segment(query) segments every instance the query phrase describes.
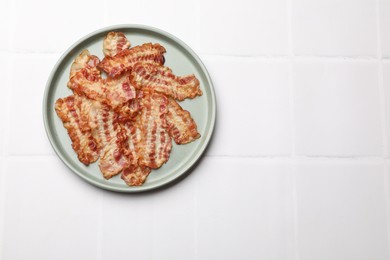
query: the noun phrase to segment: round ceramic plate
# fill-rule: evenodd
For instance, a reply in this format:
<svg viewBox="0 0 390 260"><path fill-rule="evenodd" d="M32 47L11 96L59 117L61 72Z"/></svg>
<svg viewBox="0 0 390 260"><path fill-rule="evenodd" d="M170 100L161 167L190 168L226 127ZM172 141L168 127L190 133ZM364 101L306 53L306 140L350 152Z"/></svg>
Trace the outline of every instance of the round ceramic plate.
<svg viewBox="0 0 390 260"><path fill-rule="evenodd" d="M140 25L119 25L101 29L90 34L79 40L64 53L55 66L48 80L43 101L43 112L45 127L48 137L55 151L61 160L76 174L90 183L104 189L121 192L137 192L155 189L170 183L188 172L203 154L211 138L215 123L216 110L215 95L211 79L205 67L197 55L184 43L173 35L158 29ZM158 169L152 171L143 186L137 187L128 187L118 175L108 180L103 179L97 162L86 166L79 161L76 154L72 148L70 139L61 121L56 114L54 107L55 101L60 98L73 94L67 87L70 67L74 59L82 50L87 49L94 55L103 58L102 47L104 36L111 31L119 31L124 33L133 46L149 42L162 44L166 49L165 65L171 68L176 75L195 74L199 80L203 95L194 99L180 102L181 107L189 111L197 124L201 137L193 142L185 145L176 145L174 142L169 161Z"/></svg>

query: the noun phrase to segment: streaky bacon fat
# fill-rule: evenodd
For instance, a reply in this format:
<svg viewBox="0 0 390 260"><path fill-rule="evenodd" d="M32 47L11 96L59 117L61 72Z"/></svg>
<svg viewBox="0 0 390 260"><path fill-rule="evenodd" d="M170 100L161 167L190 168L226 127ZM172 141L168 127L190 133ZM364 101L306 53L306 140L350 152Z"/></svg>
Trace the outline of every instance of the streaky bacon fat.
<svg viewBox="0 0 390 260"><path fill-rule="evenodd" d="M167 108L167 112L165 116L165 127L170 135L174 140L178 144L185 144L193 141L199 138L201 136L197 130L197 126L191 115L188 111L183 109L175 100L169 98L169 102Z"/></svg>
<svg viewBox="0 0 390 260"><path fill-rule="evenodd" d="M145 44L128 49L124 50L113 57L107 56L99 63L98 67L104 71L111 77L115 77L126 71L131 70L132 66L136 63L140 61L151 63L155 63L160 65L164 64L165 59L163 55L166 51L164 47L159 44L145 43Z"/></svg>
<svg viewBox="0 0 390 260"><path fill-rule="evenodd" d="M100 156L99 167L105 178L108 179L117 174L127 165L127 159L123 154L122 143L126 141L127 138L118 121L118 114L111 110L110 107L100 102L84 98L86 100L81 108L81 114L88 122L93 136L97 141L100 152Z"/></svg>
<svg viewBox="0 0 390 260"><path fill-rule="evenodd" d="M70 71L70 78L71 78L78 72L83 69L89 70L91 72L88 74L92 74L96 73L100 75L100 73L96 68L96 67L100 61L100 60L97 56L91 55L90 54L88 50L83 50L75 59L71 66Z"/></svg>
<svg viewBox="0 0 390 260"><path fill-rule="evenodd" d="M202 95L199 80L193 74L179 77L179 76L174 75L171 69L167 67L149 63L139 62L134 65L132 71L132 78L133 84L138 86L140 88L150 88L156 91L169 96L177 100L181 101L187 98L193 98Z"/></svg>
<svg viewBox="0 0 390 260"><path fill-rule="evenodd" d="M198 80L194 75L178 76L174 75L171 69L163 66L165 48L159 44L148 43L129 49L130 43L122 32L110 32L103 41L103 51L105 58L100 62L99 58L84 50L77 56L71 66L68 87L73 90L74 95L56 100L55 107L56 111L68 132L72 142L72 146L81 162L87 165L99 159L99 167L104 177L108 179L122 172L121 177L129 186L138 186L143 184L152 170L160 167L168 161L172 146L172 139L178 144L188 143L200 137L196 124L189 112L183 109L175 100L182 100L202 95ZM108 78L102 78L100 68L108 74Z"/></svg>
<svg viewBox="0 0 390 260"><path fill-rule="evenodd" d="M83 95L91 99L99 101L103 103L107 104L114 109L119 108L127 102L132 99L136 97L136 91L130 80L130 76L129 73L125 73L113 79L114 78L103 79L100 74L100 72L96 68L92 69L87 68L83 68L76 72L70 79L68 83L68 87L77 95Z"/></svg>
<svg viewBox="0 0 390 260"><path fill-rule="evenodd" d="M97 140L93 137L91 128L89 127L88 120L81 115L80 109L82 101L80 97L71 95L67 97L58 99L55 104L55 109L57 114L62 121L64 126L67 130L69 135L72 142L72 147L75 151L78 156L79 160L86 165L95 162L99 157L99 153L98 144Z"/></svg>
<svg viewBox="0 0 390 260"><path fill-rule="evenodd" d="M130 47L130 42L122 32L109 32L105 38L103 42L103 52L105 56L110 56L110 57L114 56Z"/></svg>
<svg viewBox="0 0 390 260"><path fill-rule="evenodd" d="M137 165L130 165L129 167L124 169L121 175L121 178L125 181L127 185L132 186L139 186L143 184L150 173L151 172L151 168Z"/></svg>
<svg viewBox="0 0 390 260"><path fill-rule="evenodd" d="M169 159L169 155L172 148L172 140L168 133L163 126L165 125L164 116L167 111L168 98L158 93L153 93L145 92L142 101L142 107L140 113L140 118L142 126L142 147L139 153L139 165L146 166L152 168L159 168Z"/></svg>

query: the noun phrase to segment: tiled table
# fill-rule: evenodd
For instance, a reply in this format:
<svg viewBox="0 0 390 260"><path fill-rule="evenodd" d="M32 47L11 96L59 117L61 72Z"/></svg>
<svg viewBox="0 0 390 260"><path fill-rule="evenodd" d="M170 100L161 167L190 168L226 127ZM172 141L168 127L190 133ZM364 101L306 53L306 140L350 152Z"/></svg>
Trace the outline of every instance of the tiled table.
<svg viewBox="0 0 390 260"><path fill-rule="evenodd" d="M390 9L390 0L244 0L240 1L172 0L129 1L121 0L53 1L1 0L0 5L0 71L2 78L0 112L0 260L31 259L43 260L60 259L248 259L325 260L390 259ZM218 104L217 124L214 137L203 159L190 175L175 185L157 192L133 195L111 193L91 186L69 171L56 156L47 139L42 120L42 96L49 73L66 48L83 36L99 28L122 23L145 24L161 28L181 38L200 55L214 80Z"/></svg>

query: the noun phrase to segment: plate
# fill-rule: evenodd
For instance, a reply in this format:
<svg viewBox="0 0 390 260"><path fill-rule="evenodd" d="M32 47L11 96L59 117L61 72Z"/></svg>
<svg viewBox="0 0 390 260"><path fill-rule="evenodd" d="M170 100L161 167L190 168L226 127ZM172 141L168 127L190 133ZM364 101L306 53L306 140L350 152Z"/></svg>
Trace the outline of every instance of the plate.
<svg viewBox="0 0 390 260"><path fill-rule="evenodd" d="M43 107L44 122L47 135L56 153L69 169L86 181L100 188L120 192L138 192L156 189L171 183L187 173L202 156L212 136L215 124L216 110L216 101L212 81L203 63L193 50L178 38L160 29L142 25L117 25L98 30L84 37L71 46L61 57L54 67L49 77L44 94ZM80 162L71 146L71 141L61 121L56 114L54 107L55 102L58 98L65 97L72 94L71 90L67 88L67 84L71 64L75 58L82 50L87 49L94 55L103 58L102 47L104 36L111 31L122 31L134 46L148 42L159 43L165 47L167 51L165 55L165 65L171 68L176 75L184 75L194 73L199 80L203 95L194 99L180 102L181 106L190 112L198 126L201 137L193 142L185 145L176 145L174 141L169 161L158 169L152 171L143 186L135 187L128 187L118 174L109 180L103 178L97 162L87 166Z"/></svg>

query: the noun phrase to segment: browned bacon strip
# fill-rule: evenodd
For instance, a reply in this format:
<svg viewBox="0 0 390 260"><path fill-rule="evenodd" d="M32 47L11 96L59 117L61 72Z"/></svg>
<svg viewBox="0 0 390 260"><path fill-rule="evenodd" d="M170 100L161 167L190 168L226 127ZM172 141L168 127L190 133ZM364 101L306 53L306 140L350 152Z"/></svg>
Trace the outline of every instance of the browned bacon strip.
<svg viewBox="0 0 390 260"><path fill-rule="evenodd" d="M102 156L99 162L99 167L104 177L104 178L109 179L114 176L120 173L123 169L123 168L128 166L128 163L126 158L123 154L121 148L121 140L116 138L111 140L111 142L107 144L102 151Z"/></svg>
<svg viewBox="0 0 390 260"><path fill-rule="evenodd" d="M125 103L135 98L136 96L136 90L130 81L129 73L126 73L115 79L109 78L103 81L106 92L106 101L111 107L116 108L121 106Z"/></svg>
<svg viewBox="0 0 390 260"><path fill-rule="evenodd" d="M124 50L128 49L130 47L130 43L126 37L122 32L109 32L105 38L103 42L103 52L105 56L109 56L111 57L116 55Z"/></svg>
<svg viewBox="0 0 390 260"><path fill-rule="evenodd" d="M93 135L88 123L87 119L81 115L80 110L82 99L80 99L76 96L69 96L67 97L58 99L55 104L55 109L58 115L62 121L72 141L72 147L77 154L80 161L86 165L95 162L99 157L99 152L97 143Z"/></svg>
<svg viewBox="0 0 390 260"><path fill-rule="evenodd" d="M151 171L150 167L142 166L138 164L139 158L139 154L144 144L145 136L143 136L143 128L141 120L141 114L140 114L132 120L123 121L121 125L126 132L127 140L123 146L126 151L125 153L128 160L129 166L125 168L122 172L121 178L130 186L139 186L143 184Z"/></svg>
<svg viewBox="0 0 390 260"><path fill-rule="evenodd" d="M91 99L102 101L106 99L106 92L102 82L103 79L93 70L87 69L85 68L75 73L73 77L71 77L68 83L68 87L77 95L83 95Z"/></svg>
<svg viewBox="0 0 390 260"><path fill-rule="evenodd" d="M91 99L99 101L106 104L115 109L120 107L127 102L132 99L136 97L136 92L135 88L130 81L129 74L127 73L123 74L119 77L112 79L113 78L105 79L101 78L100 72L96 73L95 70L84 68L79 71L70 79L68 83L68 87L73 90L73 92L79 95L83 95Z"/></svg>
<svg viewBox="0 0 390 260"><path fill-rule="evenodd" d="M127 185L132 186L138 186L142 185L145 181L148 175L150 174L151 170L149 167L145 167L136 165L132 165L127 168L124 169L121 175L121 178L125 181Z"/></svg>
<svg viewBox="0 0 390 260"><path fill-rule="evenodd" d="M118 119L118 115L106 105L96 101L85 98L85 102L81 108L81 116L86 119L92 131L92 135L96 139L101 152L100 153L101 158L99 162L99 166L105 178L108 179L122 171L123 167L127 166L127 158L123 155L122 144L127 138L119 124Z"/></svg>
<svg viewBox="0 0 390 260"><path fill-rule="evenodd" d="M197 130L197 126L190 113L182 108L174 99L170 99L167 107L168 111L165 117L165 122L166 122L165 126L169 134L174 140L178 144L185 144L193 141L199 138L201 136Z"/></svg>
<svg viewBox="0 0 390 260"><path fill-rule="evenodd" d="M103 107L97 118L98 122L98 126L100 139L100 143L102 146L101 158L99 162L99 166L101 171L106 179L108 179L117 174L121 172L123 168L127 165L127 159L123 156L122 147L122 143L127 139L123 132L119 124L118 119L118 115L107 107Z"/></svg>
<svg viewBox="0 0 390 260"><path fill-rule="evenodd" d="M70 73L70 78L71 78L78 72L83 69L91 70L89 74L94 75L92 74L96 73L100 76L100 72L98 70L94 69L100 61L98 57L91 55L90 54L88 50L83 50L75 59L71 66Z"/></svg>
<svg viewBox="0 0 390 260"><path fill-rule="evenodd" d="M167 98L163 95L156 93L145 93L145 94L142 100L142 110L140 114L140 118L142 125L142 133L144 137L142 141L143 143L139 153L139 165L146 166L152 168L159 168L169 159L169 155L172 147L172 143L171 138L163 126L165 124L164 119L164 115L167 110Z"/></svg>
<svg viewBox="0 0 390 260"><path fill-rule="evenodd" d="M141 116L137 116L134 120L129 120L122 124L121 123L121 127L125 130L126 137L127 135L127 140L125 144L124 143L124 147L126 150L126 155L128 159L129 164L133 165L137 165L138 163L140 150L142 147L144 137L143 134L143 127L141 121Z"/></svg>
<svg viewBox="0 0 390 260"><path fill-rule="evenodd" d="M141 61L149 63L156 63L160 65L164 64L164 57L163 55L166 51L164 47L159 44L146 43L142 45L133 47L133 48L125 50L112 57L106 56L98 66L100 68L106 72L110 77L115 77L126 71L130 70L133 65L137 62Z"/></svg>
<svg viewBox="0 0 390 260"><path fill-rule="evenodd" d="M132 80L134 84L141 88L150 88L156 91L169 96L175 99L180 101L189 98L193 98L202 95L202 91L200 89L200 84L198 79L194 75L190 75L179 77L173 74L172 70L170 68L149 63L144 63L141 62L134 64L132 71Z"/></svg>

